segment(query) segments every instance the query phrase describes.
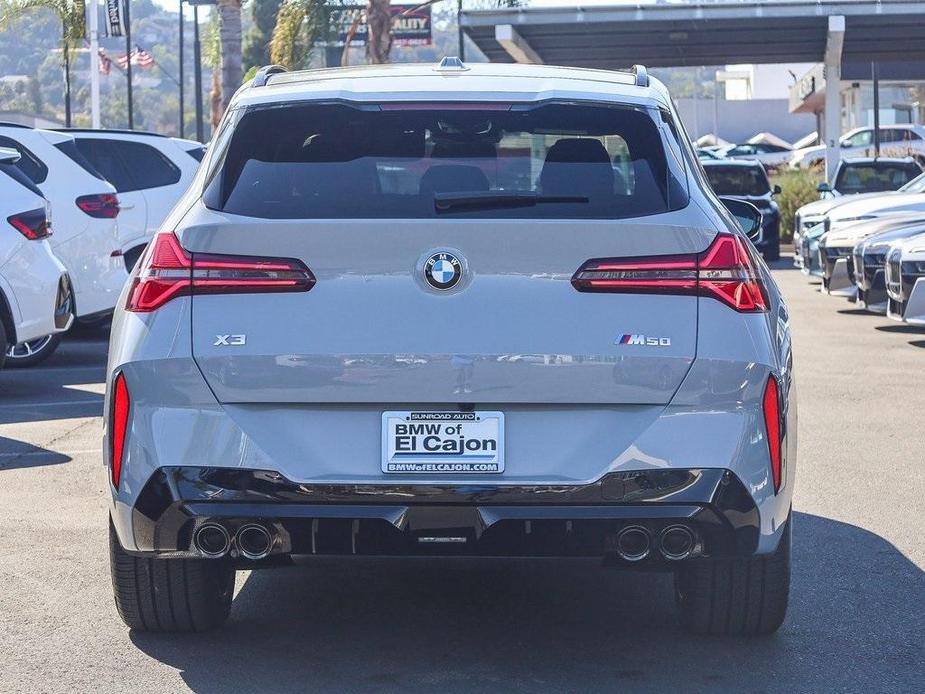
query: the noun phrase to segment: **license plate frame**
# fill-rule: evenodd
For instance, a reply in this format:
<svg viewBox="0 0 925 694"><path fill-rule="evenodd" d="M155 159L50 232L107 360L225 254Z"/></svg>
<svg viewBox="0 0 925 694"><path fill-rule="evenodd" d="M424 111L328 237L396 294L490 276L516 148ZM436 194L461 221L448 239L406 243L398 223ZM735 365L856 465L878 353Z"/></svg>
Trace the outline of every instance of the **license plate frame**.
<svg viewBox="0 0 925 694"><path fill-rule="evenodd" d="M423 475L446 474L500 474L504 472L504 414L499 411L482 411L466 412L414 410L410 411L386 411L382 413L381 471L386 474L418 474ZM399 425L410 427L406 430L398 430Z"/></svg>

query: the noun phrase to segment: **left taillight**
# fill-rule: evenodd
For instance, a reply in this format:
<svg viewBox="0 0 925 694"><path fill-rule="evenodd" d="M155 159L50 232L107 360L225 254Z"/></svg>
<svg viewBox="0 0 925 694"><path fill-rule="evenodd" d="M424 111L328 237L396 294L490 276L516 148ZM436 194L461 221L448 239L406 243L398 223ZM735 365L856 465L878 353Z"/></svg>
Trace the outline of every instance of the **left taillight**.
<svg viewBox="0 0 925 694"><path fill-rule="evenodd" d="M763 398L763 410L773 483L775 494L779 491L782 480L782 470L781 447L782 442L781 427L780 399L778 382L774 376L769 376Z"/></svg>
<svg viewBox="0 0 925 694"><path fill-rule="evenodd" d="M173 233L156 234L142 260L128 297L127 310L137 312L151 312L162 306L175 297L187 295L278 292L302 292L310 290L315 282L314 276L301 261L294 259L190 253L183 248Z"/></svg>
<svg viewBox="0 0 925 694"><path fill-rule="evenodd" d="M44 207L33 210L13 215L7 218L8 222L27 239L36 240L48 237L51 233L51 230Z"/></svg>
<svg viewBox="0 0 925 694"><path fill-rule="evenodd" d="M118 198L115 194L109 193L103 193L99 194L91 194L78 197L75 202L79 209L88 215L95 218L105 218L109 219L117 217L120 210Z"/></svg>
<svg viewBox="0 0 925 694"><path fill-rule="evenodd" d="M118 488L120 483L125 444L130 411L130 398L124 374L121 372L114 378L111 402L110 433L109 437L110 445L111 475L113 485Z"/></svg>
<svg viewBox="0 0 925 694"><path fill-rule="evenodd" d="M706 250L700 254L602 259L589 260L573 275L572 284L578 290L584 292L628 293L695 294L718 299L739 312L763 312L768 309L765 294L745 241L736 235L720 233Z"/></svg>

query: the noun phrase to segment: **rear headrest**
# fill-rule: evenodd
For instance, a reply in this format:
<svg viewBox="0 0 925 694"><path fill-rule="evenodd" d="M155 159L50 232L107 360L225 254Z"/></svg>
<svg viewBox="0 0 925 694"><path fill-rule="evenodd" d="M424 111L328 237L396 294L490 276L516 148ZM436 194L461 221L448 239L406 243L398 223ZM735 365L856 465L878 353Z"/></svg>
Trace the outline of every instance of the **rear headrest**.
<svg viewBox="0 0 925 694"><path fill-rule="evenodd" d="M598 140L587 138L564 138L557 141L547 152L545 162L570 163L605 163L610 164L610 157L602 143Z"/></svg>
<svg viewBox="0 0 925 694"><path fill-rule="evenodd" d="M593 198L612 197L614 192L614 169L608 153L601 142L595 139L581 138L564 138L559 140L548 150L538 184L545 195L573 195Z"/></svg>
<svg viewBox="0 0 925 694"><path fill-rule="evenodd" d="M456 165L441 165L432 165L421 178L419 191L422 196L432 196L436 193L463 192L478 192L487 191L491 188L489 182L483 171L476 166Z"/></svg>

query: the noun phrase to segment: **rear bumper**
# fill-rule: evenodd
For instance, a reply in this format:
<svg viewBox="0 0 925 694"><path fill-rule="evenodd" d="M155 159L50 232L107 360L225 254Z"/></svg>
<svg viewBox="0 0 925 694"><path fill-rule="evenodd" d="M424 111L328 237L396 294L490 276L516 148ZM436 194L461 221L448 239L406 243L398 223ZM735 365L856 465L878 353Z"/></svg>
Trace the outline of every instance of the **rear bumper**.
<svg viewBox="0 0 925 694"><path fill-rule="evenodd" d="M132 512L131 532L135 547L132 554L199 557L193 539L196 529L206 522L222 524L234 538L236 529L247 523L260 523L274 535L273 548L267 560L241 561L250 566L281 556L323 554L361 555L596 556L620 562L613 543L622 528L640 526L651 535L653 550L639 565L667 568L674 564L658 551L659 532L678 523L692 530L697 542L689 558L754 554L758 549L760 528L758 507L738 477L727 469L682 469L611 473L590 484L551 486L439 485L381 485L299 484L271 471L183 466L159 468L141 491Z"/></svg>

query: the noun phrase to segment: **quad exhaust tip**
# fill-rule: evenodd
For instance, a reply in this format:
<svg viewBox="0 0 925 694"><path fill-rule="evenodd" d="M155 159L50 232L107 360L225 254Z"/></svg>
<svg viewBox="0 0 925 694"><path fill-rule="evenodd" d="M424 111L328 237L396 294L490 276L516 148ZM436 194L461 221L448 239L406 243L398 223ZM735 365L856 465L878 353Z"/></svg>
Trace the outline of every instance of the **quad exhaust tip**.
<svg viewBox="0 0 925 694"><path fill-rule="evenodd" d="M640 526L628 526L620 531L617 537L616 547L618 556L626 561L633 562L640 561L646 558L649 554L651 546L651 540L648 530Z"/></svg>
<svg viewBox="0 0 925 694"><path fill-rule="evenodd" d="M236 536L236 544L238 550L242 556L250 560L261 560L269 555L273 545L273 539L269 530L262 525L253 523L241 526L238 530Z"/></svg>
<svg viewBox="0 0 925 694"><path fill-rule="evenodd" d="M673 525L667 527L661 531L659 538L659 548L663 556L669 560L676 561L684 559L690 556L693 551L696 544L696 540L694 534L688 527L681 525Z"/></svg>
<svg viewBox="0 0 925 694"><path fill-rule="evenodd" d="M205 557L213 558L222 557L230 550L231 540L229 533L222 525L216 523L208 522L203 524L195 531L193 539L195 548Z"/></svg>

